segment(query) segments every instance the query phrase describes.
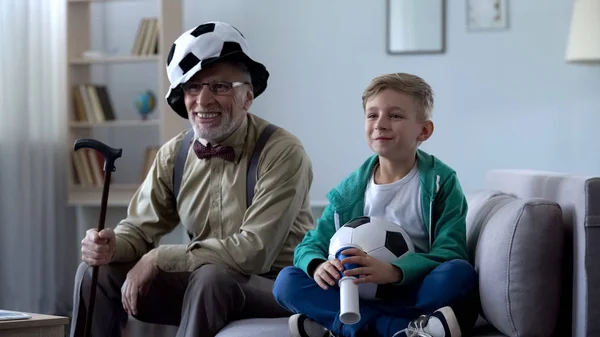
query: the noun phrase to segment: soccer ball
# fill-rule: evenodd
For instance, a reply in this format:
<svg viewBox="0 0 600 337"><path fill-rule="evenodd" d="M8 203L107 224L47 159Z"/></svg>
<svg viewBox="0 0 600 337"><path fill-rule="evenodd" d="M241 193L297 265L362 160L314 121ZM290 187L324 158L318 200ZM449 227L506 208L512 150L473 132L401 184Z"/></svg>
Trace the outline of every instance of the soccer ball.
<svg viewBox="0 0 600 337"><path fill-rule="evenodd" d="M390 263L410 252L414 252L414 246L407 232L398 224L379 217L362 216L354 219L348 222L338 229L330 240L329 251L329 259L334 259L339 251L346 247L354 247L363 251L368 255L382 261ZM380 299L382 287L374 283L359 284L359 297L365 299Z"/></svg>

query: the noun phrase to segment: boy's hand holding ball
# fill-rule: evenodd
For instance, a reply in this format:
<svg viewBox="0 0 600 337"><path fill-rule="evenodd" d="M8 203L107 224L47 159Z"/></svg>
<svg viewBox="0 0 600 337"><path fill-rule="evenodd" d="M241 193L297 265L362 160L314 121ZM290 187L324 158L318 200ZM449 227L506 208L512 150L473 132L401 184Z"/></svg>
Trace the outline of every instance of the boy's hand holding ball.
<svg viewBox="0 0 600 337"><path fill-rule="evenodd" d="M395 266L390 263L384 262L368 255L364 251L354 248L350 248L341 252L341 254L348 256L341 261L335 258L321 263L316 269L313 275L314 280L322 289L327 290L329 286L335 286L341 277L341 271L346 276L355 276L354 284L368 283L385 284L396 283L401 281L403 277L401 269ZM360 265L360 267L348 270L344 270L344 265L350 265L353 264Z"/></svg>
<svg viewBox="0 0 600 337"><path fill-rule="evenodd" d="M368 283L385 284L401 282L403 276L401 269L395 266L390 263L384 262L366 254L364 251L354 248L348 248L341 253L344 255L353 255L340 261L342 265L355 264L359 265L360 267L344 271L344 276L353 276L357 277L354 281L355 284Z"/></svg>
<svg viewBox="0 0 600 337"><path fill-rule="evenodd" d="M316 282L322 289L327 290L328 286L332 286L336 285L341 276L340 273L344 271L344 267L341 261L337 259L332 259L324 262L319 265L314 272L313 277Z"/></svg>

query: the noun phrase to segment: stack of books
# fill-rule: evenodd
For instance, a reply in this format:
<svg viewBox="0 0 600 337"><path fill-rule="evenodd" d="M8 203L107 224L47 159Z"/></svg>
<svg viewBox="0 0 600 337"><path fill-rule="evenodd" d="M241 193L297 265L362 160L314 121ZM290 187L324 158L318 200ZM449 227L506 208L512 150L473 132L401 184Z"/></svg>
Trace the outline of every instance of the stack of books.
<svg viewBox="0 0 600 337"><path fill-rule="evenodd" d="M137 32L136 38L133 46L131 52L132 55L142 56L146 56L158 54L159 25L157 18L145 18L140 21Z"/></svg>
<svg viewBox="0 0 600 337"><path fill-rule="evenodd" d="M83 186L84 187L99 187L104 185L104 164L105 160L102 153L94 149L88 148L84 148L71 152L72 159L74 184Z"/></svg>
<svg viewBox="0 0 600 337"><path fill-rule="evenodd" d="M115 120L115 115L112 102L108 90L105 85L84 84L80 84L73 87L74 107L74 120L79 122L100 123L107 121Z"/></svg>

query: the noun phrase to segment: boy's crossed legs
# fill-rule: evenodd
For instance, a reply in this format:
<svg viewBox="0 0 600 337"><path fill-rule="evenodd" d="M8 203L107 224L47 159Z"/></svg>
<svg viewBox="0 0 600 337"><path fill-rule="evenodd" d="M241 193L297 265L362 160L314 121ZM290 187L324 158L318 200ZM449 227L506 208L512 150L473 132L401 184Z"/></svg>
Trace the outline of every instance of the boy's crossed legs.
<svg viewBox="0 0 600 337"><path fill-rule="evenodd" d="M300 269L295 267L288 267L281 271L274 285L273 294L280 305L292 312L302 314L315 321L337 336L357 337L366 332L382 337L405 337L406 333L402 333L410 324L417 326L427 324L427 317L418 319L422 315L430 315L434 313L438 316L444 311L452 316L456 316L463 330L472 327L477 317L478 309L478 280L476 272L468 262L461 260L454 260L440 265L424 278L421 283L399 288L394 298L388 300L360 301L361 322L351 325L343 325L339 319L340 294L337 286L324 290ZM443 322L441 316L441 324L457 325L451 322ZM456 335L440 334L445 337L453 337ZM305 324L295 316L296 321L300 324ZM432 331L430 326L423 331ZM435 318L428 321L434 322ZM437 337L438 333L431 336Z"/></svg>

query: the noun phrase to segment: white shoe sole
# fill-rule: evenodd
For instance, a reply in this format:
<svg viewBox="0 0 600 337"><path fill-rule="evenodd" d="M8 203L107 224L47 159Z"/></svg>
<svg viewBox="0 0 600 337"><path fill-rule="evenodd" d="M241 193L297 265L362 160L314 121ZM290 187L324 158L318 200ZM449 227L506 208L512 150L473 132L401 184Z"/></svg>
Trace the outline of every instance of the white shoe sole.
<svg viewBox="0 0 600 337"><path fill-rule="evenodd" d="M456 317L453 310L449 307L445 307L438 310L434 313L434 315L438 315L439 314L443 315L450 333L450 336L446 336L449 337L461 337L461 331L460 326Z"/></svg>

